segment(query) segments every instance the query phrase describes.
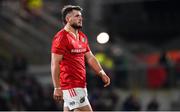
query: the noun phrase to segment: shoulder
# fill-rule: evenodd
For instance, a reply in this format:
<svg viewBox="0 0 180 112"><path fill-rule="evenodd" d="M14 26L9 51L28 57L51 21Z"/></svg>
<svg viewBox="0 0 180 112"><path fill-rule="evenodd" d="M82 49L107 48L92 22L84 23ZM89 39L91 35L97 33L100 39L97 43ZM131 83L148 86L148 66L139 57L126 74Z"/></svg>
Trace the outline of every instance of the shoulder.
<svg viewBox="0 0 180 112"><path fill-rule="evenodd" d="M62 37L66 35L68 33L63 29L62 29L56 33L55 36L56 37Z"/></svg>
<svg viewBox="0 0 180 112"><path fill-rule="evenodd" d="M65 37L67 33L64 29L62 29L56 33L54 37L54 39L59 40L65 39Z"/></svg>
<svg viewBox="0 0 180 112"><path fill-rule="evenodd" d="M79 31L79 34L82 36L87 38L87 36L81 31Z"/></svg>
<svg viewBox="0 0 180 112"><path fill-rule="evenodd" d="M59 45L64 45L64 46L68 44L69 44L69 42L66 35L67 35L67 32L63 29L59 31L55 34L55 35L52 41L52 44Z"/></svg>

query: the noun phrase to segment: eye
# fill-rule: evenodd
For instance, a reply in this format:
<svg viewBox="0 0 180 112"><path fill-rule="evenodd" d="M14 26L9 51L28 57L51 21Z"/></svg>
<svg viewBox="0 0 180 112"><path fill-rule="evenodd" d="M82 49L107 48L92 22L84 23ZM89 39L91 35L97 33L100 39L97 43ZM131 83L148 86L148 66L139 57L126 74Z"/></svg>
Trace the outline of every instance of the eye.
<svg viewBox="0 0 180 112"><path fill-rule="evenodd" d="M83 16L78 14L76 15L74 16L76 17L81 17Z"/></svg>
<svg viewBox="0 0 180 112"><path fill-rule="evenodd" d="M81 15L77 15L74 17L79 17Z"/></svg>

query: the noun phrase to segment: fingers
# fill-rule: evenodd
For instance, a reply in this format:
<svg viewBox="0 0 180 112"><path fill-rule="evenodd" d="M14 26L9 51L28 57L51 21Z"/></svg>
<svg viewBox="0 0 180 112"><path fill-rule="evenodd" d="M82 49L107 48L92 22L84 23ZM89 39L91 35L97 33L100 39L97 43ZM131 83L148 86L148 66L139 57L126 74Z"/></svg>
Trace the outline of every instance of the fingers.
<svg viewBox="0 0 180 112"><path fill-rule="evenodd" d="M110 85L110 77L109 79L108 75L104 81L105 83L104 87L108 87L106 86Z"/></svg>
<svg viewBox="0 0 180 112"><path fill-rule="evenodd" d="M62 90L58 89L56 89L54 90L53 99L58 102L63 99L63 95Z"/></svg>
<svg viewBox="0 0 180 112"><path fill-rule="evenodd" d="M110 85L110 81L109 81L103 86L106 87L109 85Z"/></svg>
<svg viewBox="0 0 180 112"><path fill-rule="evenodd" d="M58 102L62 100L63 99L62 96L59 96L55 95L54 94L53 99Z"/></svg>

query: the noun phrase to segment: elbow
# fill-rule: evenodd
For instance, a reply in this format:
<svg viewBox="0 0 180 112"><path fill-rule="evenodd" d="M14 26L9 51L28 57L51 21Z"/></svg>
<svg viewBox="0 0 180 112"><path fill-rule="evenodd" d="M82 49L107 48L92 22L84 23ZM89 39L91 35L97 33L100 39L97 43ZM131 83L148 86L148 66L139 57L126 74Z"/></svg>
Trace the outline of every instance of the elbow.
<svg viewBox="0 0 180 112"><path fill-rule="evenodd" d="M95 56L91 56L87 61L88 64L90 64L95 60L96 60Z"/></svg>

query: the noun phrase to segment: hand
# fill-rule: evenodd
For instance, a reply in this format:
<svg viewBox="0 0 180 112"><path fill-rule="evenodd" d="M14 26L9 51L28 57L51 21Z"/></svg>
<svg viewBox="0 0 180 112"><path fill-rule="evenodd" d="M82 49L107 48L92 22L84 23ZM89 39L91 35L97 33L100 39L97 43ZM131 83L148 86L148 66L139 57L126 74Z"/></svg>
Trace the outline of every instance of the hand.
<svg viewBox="0 0 180 112"><path fill-rule="evenodd" d="M110 79L106 74L102 74L101 77L102 81L105 83L104 86L104 87L108 87L106 86L110 85Z"/></svg>
<svg viewBox="0 0 180 112"><path fill-rule="evenodd" d="M61 89L59 88L55 89L54 90L53 99L58 102L62 100L63 100L63 93Z"/></svg>

